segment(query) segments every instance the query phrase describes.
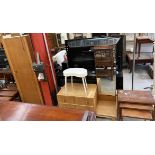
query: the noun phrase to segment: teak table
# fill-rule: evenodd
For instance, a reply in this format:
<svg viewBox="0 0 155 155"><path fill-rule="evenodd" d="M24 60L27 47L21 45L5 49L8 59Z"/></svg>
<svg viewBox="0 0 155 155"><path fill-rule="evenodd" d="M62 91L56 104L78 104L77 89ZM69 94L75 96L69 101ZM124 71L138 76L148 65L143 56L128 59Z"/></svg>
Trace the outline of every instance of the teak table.
<svg viewBox="0 0 155 155"><path fill-rule="evenodd" d="M96 117L94 112L84 111L80 110L66 109L50 106L41 105L26 103L10 101L0 101L0 120L7 121L90 121L95 120Z"/></svg>
<svg viewBox="0 0 155 155"><path fill-rule="evenodd" d="M118 120L120 120L124 117L130 117L143 119L148 120L154 120L154 110L155 100L152 95L151 92L152 91L148 91L132 90L118 90Z"/></svg>

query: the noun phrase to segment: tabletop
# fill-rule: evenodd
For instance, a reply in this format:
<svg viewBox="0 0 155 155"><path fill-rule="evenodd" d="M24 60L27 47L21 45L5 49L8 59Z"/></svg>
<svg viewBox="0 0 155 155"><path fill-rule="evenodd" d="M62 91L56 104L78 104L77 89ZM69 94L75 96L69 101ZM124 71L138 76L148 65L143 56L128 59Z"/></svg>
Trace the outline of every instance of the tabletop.
<svg viewBox="0 0 155 155"><path fill-rule="evenodd" d="M136 37L136 41L139 43L153 43L154 41L149 38L150 37L144 36L138 36L140 37Z"/></svg>
<svg viewBox="0 0 155 155"><path fill-rule="evenodd" d="M2 102L1 100L0 105L0 119L6 121L78 121L87 120L89 115L90 120L95 117L91 117L95 115L94 114L93 112L84 111L80 110L66 109L55 107L51 106L51 107L43 105L32 104L28 103L17 102L11 101L6 102L8 101Z"/></svg>
<svg viewBox="0 0 155 155"><path fill-rule="evenodd" d="M118 90L118 102L121 103L119 102L124 103L122 102L127 103L133 103L137 104L139 103L149 105L147 104L151 105L155 105L155 100L152 94L151 95L151 91L131 90Z"/></svg>

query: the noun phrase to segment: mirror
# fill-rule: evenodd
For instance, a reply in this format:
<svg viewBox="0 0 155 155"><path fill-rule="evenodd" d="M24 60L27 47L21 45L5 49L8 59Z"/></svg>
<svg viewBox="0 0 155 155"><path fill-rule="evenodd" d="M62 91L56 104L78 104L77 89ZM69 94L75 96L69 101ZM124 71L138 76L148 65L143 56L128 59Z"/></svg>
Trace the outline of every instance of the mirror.
<svg viewBox="0 0 155 155"><path fill-rule="evenodd" d="M154 50L153 45L155 34L151 33L140 34L136 33L138 34L129 33L131 34L126 34L126 67L123 68L124 85L124 89L129 90L152 90L153 82L153 52ZM134 34L135 36L135 41L134 38Z"/></svg>

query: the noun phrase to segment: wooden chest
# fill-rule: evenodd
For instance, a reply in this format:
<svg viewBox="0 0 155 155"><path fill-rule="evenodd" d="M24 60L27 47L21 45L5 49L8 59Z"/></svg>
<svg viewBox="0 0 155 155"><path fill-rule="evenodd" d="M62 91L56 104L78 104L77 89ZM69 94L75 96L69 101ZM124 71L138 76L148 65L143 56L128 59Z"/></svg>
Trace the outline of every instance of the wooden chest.
<svg viewBox="0 0 155 155"><path fill-rule="evenodd" d="M86 97L83 86L81 83L74 83L73 86L73 88L69 82L67 85L67 90L65 93L65 87L63 86L57 95L58 103L59 107L68 108L77 109L93 111L96 111L97 97L97 85L95 84L88 84L87 95Z"/></svg>

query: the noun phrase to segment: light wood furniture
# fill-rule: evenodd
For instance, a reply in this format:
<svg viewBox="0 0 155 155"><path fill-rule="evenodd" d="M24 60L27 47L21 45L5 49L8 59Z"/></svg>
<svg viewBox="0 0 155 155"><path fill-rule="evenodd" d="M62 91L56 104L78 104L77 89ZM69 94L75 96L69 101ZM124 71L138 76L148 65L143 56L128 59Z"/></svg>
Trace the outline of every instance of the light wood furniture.
<svg viewBox="0 0 155 155"><path fill-rule="evenodd" d="M5 121L90 121L95 120L96 116L95 117L95 113L91 112L78 110L66 109L56 107L52 107L41 105L32 104L26 103L17 102L9 101L11 102L3 101L5 102L0 102L0 120Z"/></svg>
<svg viewBox="0 0 155 155"><path fill-rule="evenodd" d="M116 120L117 117L116 112L117 112L116 109L116 97L111 95L98 94L98 99L96 109L96 115L99 117L107 118L112 120Z"/></svg>
<svg viewBox="0 0 155 155"><path fill-rule="evenodd" d="M8 61L13 75L16 82L19 93L22 100L24 102L34 103L39 104L43 104L43 100L41 92L37 78L32 68L32 64L34 61L33 50L32 45L30 39L28 35L23 35L25 36L6 37L3 37L3 44Z"/></svg>
<svg viewBox="0 0 155 155"><path fill-rule="evenodd" d="M97 81L98 93L96 109L96 116L99 117L107 118L112 120L116 120L117 117L116 112L117 112L116 109L116 99L115 92L112 96L112 94L106 94L101 91L101 87L104 87L104 84L103 86L100 78L98 78Z"/></svg>
<svg viewBox="0 0 155 155"><path fill-rule="evenodd" d="M152 95L150 91L129 90L118 90L118 120L123 120L123 117L129 117L142 119L147 120L154 120L154 110L155 100Z"/></svg>
<svg viewBox="0 0 155 155"><path fill-rule="evenodd" d="M114 46L112 45L106 45L104 46L94 46L93 51L94 49L95 60L96 72L96 76L99 77L110 77L111 79L112 80L113 80L114 70Z"/></svg>
<svg viewBox="0 0 155 155"><path fill-rule="evenodd" d="M85 94L83 89L83 85L80 83L74 83L73 88L72 86L69 82L67 85L69 92L68 90L65 94L65 86L63 86L57 95L58 103L59 107L69 108L74 109L80 109L85 110L96 111L97 97L97 85L95 84L88 84L87 97Z"/></svg>

